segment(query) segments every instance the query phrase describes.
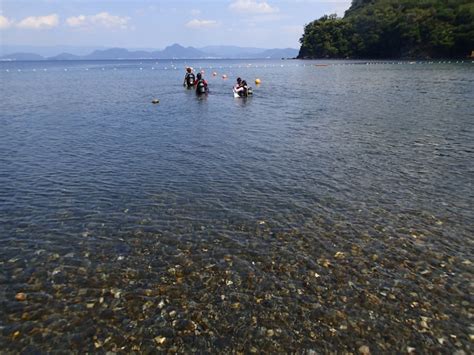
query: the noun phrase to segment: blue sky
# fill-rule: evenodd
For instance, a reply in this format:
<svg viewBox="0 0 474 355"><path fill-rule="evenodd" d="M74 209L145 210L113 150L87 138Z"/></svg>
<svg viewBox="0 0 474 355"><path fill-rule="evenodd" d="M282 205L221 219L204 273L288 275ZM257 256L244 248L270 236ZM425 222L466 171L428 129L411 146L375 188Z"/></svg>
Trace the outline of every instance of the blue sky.
<svg viewBox="0 0 474 355"><path fill-rule="evenodd" d="M128 48L162 48L174 43L190 46L200 47L208 45L231 45L268 48L299 47L298 41L301 36L305 24L325 14L336 13L341 16L350 5L351 0L181 0L13 0L0 0L0 42L4 45L24 45L47 46L61 45L121 47Z"/></svg>

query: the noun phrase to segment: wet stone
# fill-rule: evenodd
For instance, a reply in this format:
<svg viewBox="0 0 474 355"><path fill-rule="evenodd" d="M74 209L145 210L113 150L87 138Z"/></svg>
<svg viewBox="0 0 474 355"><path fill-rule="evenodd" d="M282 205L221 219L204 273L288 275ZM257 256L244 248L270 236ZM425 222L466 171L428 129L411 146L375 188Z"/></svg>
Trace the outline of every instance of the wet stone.
<svg viewBox="0 0 474 355"><path fill-rule="evenodd" d="M101 318L106 319L110 319L114 317L114 313L113 311L109 309L104 309L106 310L103 310L99 313Z"/></svg>
<svg viewBox="0 0 474 355"><path fill-rule="evenodd" d="M207 224L203 236L192 222L181 222L178 230L168 234L146 233L146 226L132 233L114 230L110 235L94 232L86 243L96 243L95 236L102 237L96 248L86 245L74 250L74 257L65 259L68 249L57 253L62 256L51 265L45 263L50 251L37 256L36 272L17 261L2 271L17 277L18 282L0 286L0 294L8 295L0 305L0 342L6 353L22 353L32 345L42 352L131 353L135 352L200 353L335 353L407 353L408 347L415 353L471 352L473 331L469 327L469 265L461 263L468 255L448 261L448 252L441 243L421 247L413 241L428 239L429 231L413 231L419 238L413 238L409 226L405 228L406 238L390 232L394 227L383 225L387 212L382 210L377 216L378 227L365 232L363 220L353 224L315 218L308 223L311 232L259 230L257 235L244 223L239 224L239 231L220 233ZM26 301L17 301L14 296L21 291L27 295ZM127 243L127 253L113 243ZM78 260L87 253L90 266ZM83 265L83 270L67 267L73 265ZM117 255L127 255L118 262ZM22 277L22 267L29 277ZM404 220L398 230L410 221Z"/></svg>
<svg viewBox="0 0 474 355"><path fill-rule="evenodd" d="M184 319L181 319L173 321L173 327L178 331L184 331L193 332L195 329L196 331L196 324L192 321Z"/></svg>
<svg viewBox="0 0 474 355"><path fill-rule="evenodd" d="M24 293L20 292L21 293L17 293L15 296L15 299L18 301L25 301L27 299L27 295Z"/></svg>
<svg viewBox="0 0 474 355"><path fill-rule="evenodd" d="M170 339L172 339L175 335L175 331L171 328L167 327L163 327L158 330L158 334L163 337Z"/></svg>

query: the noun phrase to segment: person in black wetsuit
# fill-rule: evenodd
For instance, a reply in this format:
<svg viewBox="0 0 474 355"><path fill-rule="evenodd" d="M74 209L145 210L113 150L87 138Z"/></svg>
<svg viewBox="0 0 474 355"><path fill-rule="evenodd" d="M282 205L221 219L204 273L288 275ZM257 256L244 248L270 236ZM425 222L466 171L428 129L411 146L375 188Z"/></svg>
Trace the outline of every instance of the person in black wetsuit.
<svg viewBox="0 0 474 355"><path fill-rule="evenodd" d="M188 67L186 69L186 74L184 79L183 86L187 87L188 89L193 87L196 81L194 73L192 72L192 68Z"/></svg>
<svg viewBox="0 0 474 355"><path fill-rule="evenodd" d="M242 85L244 88L244 96L247 97L253 95L253 91L252 87L248 86L247 82L244 80L242 81Z"/></svg>
<svg viewBox="0 0 474 355"><path fill-rule="evenodd" d="M195 85L196 93L199 95L204 94L208 92L208 85L205 79L202 78L202 74L200 73L197 74L197 79L195 83Z"/></svg>

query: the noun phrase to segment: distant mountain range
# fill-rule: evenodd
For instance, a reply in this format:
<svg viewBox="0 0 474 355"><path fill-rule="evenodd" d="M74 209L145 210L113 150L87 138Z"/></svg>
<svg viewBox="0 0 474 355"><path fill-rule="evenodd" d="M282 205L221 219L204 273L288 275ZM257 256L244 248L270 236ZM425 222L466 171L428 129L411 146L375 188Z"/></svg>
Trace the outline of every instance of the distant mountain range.
<svg viewBox="0 0 474 355"><path fill-rule="evenodd" d="M208 58L213 59L221 58L230 59L247 59L268 58L272 59L289 58L295 58L298 54L298 50L290 48L280 49L268 49L248 47L224 46L209 46L201 48L188 47L184 47L178 44L174 44L162 50L130 50L122 48L98 49L86 55L78 55L64 52L54 56L43 56L35 53L23 52L18 52L5 55L0 57L2 61L13 60L20 60L25 61L30 60L34 61L43 60L110 60L151 59L204 59Z"/></svg>

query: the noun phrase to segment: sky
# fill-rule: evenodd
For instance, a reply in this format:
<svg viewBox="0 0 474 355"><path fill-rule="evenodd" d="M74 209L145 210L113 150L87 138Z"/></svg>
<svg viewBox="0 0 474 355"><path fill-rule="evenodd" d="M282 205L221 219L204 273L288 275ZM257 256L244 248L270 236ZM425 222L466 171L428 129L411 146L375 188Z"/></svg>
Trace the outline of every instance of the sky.
<svg viewBox="0 0 474 355"><path fill-rule="evenodd" d="M299 39L303 32L304 25L326 14L336 13L341 17L349 7L352 0L0 0L0 45L58 46L56 45L82 46L92 46L153 49L161 49L176 42L185 46L201 47L209 45L233 45L247 47L272 48L299 48Z"/></svg>

